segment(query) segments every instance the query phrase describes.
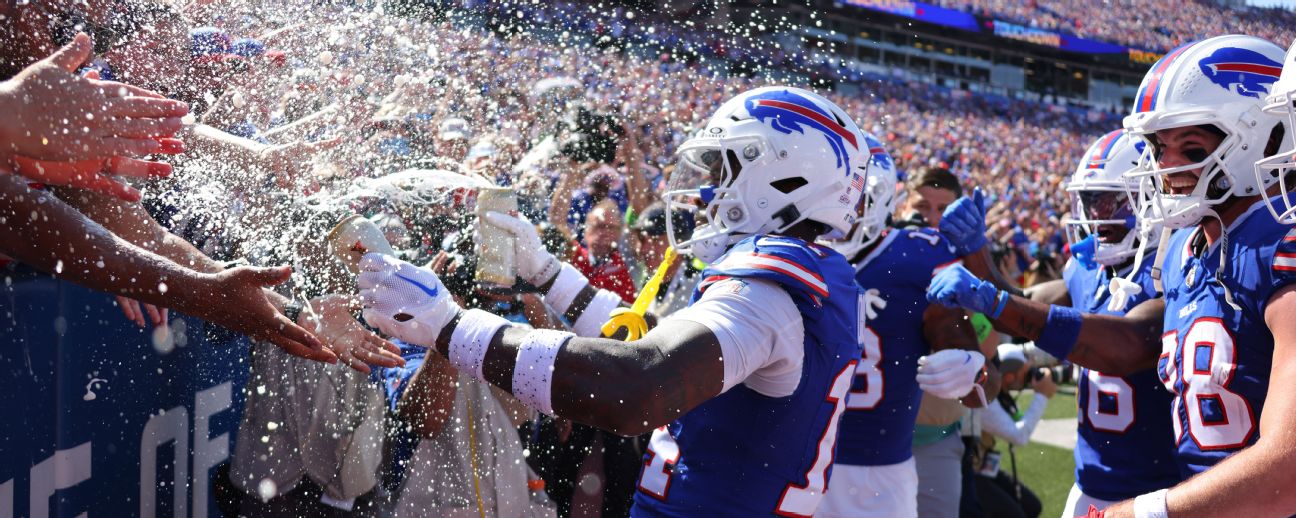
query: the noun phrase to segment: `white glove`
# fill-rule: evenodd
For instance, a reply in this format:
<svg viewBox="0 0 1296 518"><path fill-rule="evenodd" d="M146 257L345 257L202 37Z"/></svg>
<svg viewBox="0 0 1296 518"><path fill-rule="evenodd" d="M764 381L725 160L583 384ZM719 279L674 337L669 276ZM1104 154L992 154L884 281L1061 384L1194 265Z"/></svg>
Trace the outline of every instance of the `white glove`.
<svg viewBox="0 0 1296 518"><path fill-rule="evenodd" d="M413 345L433 347L443 328L461 310L433 272L389 256L376 253L368 253L360 260L357 282L364 308L362 314L365 321L388 335Z"/></svg>
<svg viewBox="0 0 1296 518"><path fill-rule="evenodd" d="M484 214L487 222L504 230L514 237L515 247L514 256L519 277L537 287L555 277L561 268L561 264L542 244L533 224L521 216L517 217L494 211Z"/></svg>
<svg viewBox="0 0 1296 518"><path fill-rule="evenodd" d="M955 349L946 349L919 358L916 380L923 391L943 399L958 399L972 391L981 370L985 362L984 356L978 352Z"/></svg>
<svg viewBox="0 0 1296 518"><path fill-rule="evenodd" d="M886 300L880 295L880 291L874 287L865 291L862 302L865 307L866 317L868 321L876 320L878 316L877 311L881 310L886 308L887 304Z"/></svg>

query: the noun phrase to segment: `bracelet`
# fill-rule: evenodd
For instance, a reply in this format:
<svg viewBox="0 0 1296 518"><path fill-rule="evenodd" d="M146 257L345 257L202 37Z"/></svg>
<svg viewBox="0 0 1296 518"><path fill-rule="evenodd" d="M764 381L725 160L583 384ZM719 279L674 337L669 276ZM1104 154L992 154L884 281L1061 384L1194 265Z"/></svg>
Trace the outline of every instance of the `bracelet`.
<svg viewBox="0 0 1296 518"><path fill-rule="evenodd" d="M1049 311L1046 322L1039 336L1035 341L1035 345L1061 361L1068 357L1078 340L1082 324L1082 313L1071 307L1051 305Z"/></svg>
<svg viewBox="0 0 1296 518"><path fill-rule="evenodd" d="M1000 289L996 295L997 299L996 306L988 316L992 319L996 320L1000 317L1006 306L1010 297L1008 293Z"/></svg>
<svg viewBox="0 0 1296 518"><path fill-rule="evenodd" d="M486 381L482 371L485 355L491 342L500 329L509 325L509 320L476 308L462 313L450 336L447 356L450 363L459 371L471 374L478 380Z"/></svg>
<svg viewBox="0 0 1296 518"><path fill-rule="evenodd" d="M1168 508L1166 499L1169 489L1161 489L1161 490L1141 495L1135 498L1134 503L1134 512L1136 518L1169 518Z"/></svg>
<svg viewBox="0 0 1296 518"><path fill-rule="evenodd" d="M565 314L572 304L577 296L589 282L578 270L569 264L563 263L561 268L548 292L543 297L545 304L556 313L560 315Z"/></svg>
<svg viewBox="0 0 1296 518"><path fill-rule="evenodd" d="M559 350L575 335L569 332L537 329L527 334L519 348L512 378L512 392L517 399L525 405L546 414L553 415L552 400L551 401L554 366Z"/></svg>
<svg viewBox="0 0 1296 518"><path fill-rule="evenodd" d="M585 309L572 325L572 330L577 336L586 337L602 337L602 326L609 318L611 312L621 305L622 299L613 292L599 289Z"/></svg>

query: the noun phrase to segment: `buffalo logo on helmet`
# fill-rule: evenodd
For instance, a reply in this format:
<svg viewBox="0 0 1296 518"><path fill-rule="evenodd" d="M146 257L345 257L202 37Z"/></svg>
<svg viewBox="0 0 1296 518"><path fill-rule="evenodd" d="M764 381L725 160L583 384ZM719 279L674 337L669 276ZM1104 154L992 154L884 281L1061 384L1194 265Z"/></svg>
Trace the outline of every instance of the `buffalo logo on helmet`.
<svg viewBox="0 0 1296 518"><path fill-rule="evenodd" d="M846 121L841 120L838 116L823 109L809 99L788 90L777 90L753 96L746 100L746 108L749 114L761 122L768 123L776 130L786 134L798 133L805 134L805 126L817 130L824 134L836 156L838 169L844 167L847 175L852 174L846 144L859 150L859 145L854 134L846 128Z"/></svg>
<svg viewBox="0 0 1296 518"><path fill-rule="evenodd" d="M1259 98L1263 95L1267 95L1272 84L1278 80L1282 69L1282 64L1252 50L1230 47L1219 49L1199 62L1202 73L1212 82L1232 92L1246 97Z"/></svg>

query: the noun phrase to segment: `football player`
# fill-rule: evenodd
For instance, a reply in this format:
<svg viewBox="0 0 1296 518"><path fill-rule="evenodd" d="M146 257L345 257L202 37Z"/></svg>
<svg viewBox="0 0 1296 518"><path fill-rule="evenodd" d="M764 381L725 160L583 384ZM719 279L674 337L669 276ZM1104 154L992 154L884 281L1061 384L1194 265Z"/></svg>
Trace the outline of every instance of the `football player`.
<svg viewBox="0 0 1296 518"><path fill-rule="evenodd" d="M675 248L709 261L690 306L675 313L638 341L627 343L594 337L620 299L610 292L593 289L577 271L546 253L528 222L498 213L488 218L515 234L519 277L540 288L548 305L571 320L576 334L514 327L493 314L455 307L433 272L383 256L367 255L359 279L366 321L406 342L434 347L457 368L509 391L532 408L629 436L653 431L635 497L633 516L810 516L816 511L830 476L840 419L860 355L857 341L858 293L851 267L839 253L813 242L822 234L847 232L854 221L870 158L863 134L843 110L816 94L795 88L770 87L744 92L720 107L703 129L679 149L680 163L668 181L668 209L698 211L696 220L704 223Z"/></svg>
<svg viewBox="0 0 1296 518"><path fill-rule="evenodd" d="M1140 239L1131 202L1137 192L1138 184L1122 175L1136 166L1144 145L1118 129L1099 138L1083 156L1067 188L1072 200L1072 218L1067 221L1073 259L1064 267L1063 278L1026 289L1025 296L1033 301L1067 306L1089 314L1123 315L1127 309L1158 295L1151 276L1152 261L1134 261ZM1084 516L1091 505L1102 510L1114 503L1171 486L1182 480L1175 459L1174 433L1169 410L1172 396L1162 385L1155 369L1145 369L1121 377L1082 367L1077 390L1078 416L1078 440L1074 450L1076 479L1063 512L1065 517ZM1125 278L1139 286L1138 292L1114 305L1108 289L1113 278ZM1153 226L1147 235L1159 236L1161 226Z"/></svg>
<svg viewBox="0 0 1296 518"><path fill-rule="evenodd" d="M1281 117L1262 111L1270 87L1278 80L1284 57L1282 49L1260 38L1232 34L1186 44L1163 56L1146 75L1124 128L1146 144L1138 168L1126 175L1140 182L1135 213L1148 224L1175 229L1158 252L1153 272L1160 267L1165 296L1141 302L1124 316L1083 314L1080 310L1009 295L961 270L949 269L934 278L928 297L943 303L987 311L1004 331L1036 339L1036 345L1054 355L1110 375L1127 375L1152 366L1175 397L1170 408L1177 447L1176 461L1186 482L1112 505L1105 516L1285 516L1296 512L1296 492L1290 491L1289 474L1296 466L1296 393L1285 383L1269 383L1296 377L1296 260L1296 231L1268 215L1263 197L1276 194L1277 176L1255 174L1253 166L1261 158L1291 151L1290 130Z"/></svg>
<svg viewBox="0 0 1296 518"><path fill-rule="evenodd" d="M959 260L953 247L934 229L889 229L888 218L895 210L898 179L894 163L879 141L867 134L872 162L858 221L845 238L828 242L855 267L857 284L866 292L860 303L866 315L859 328L862 350L841 424L833 484L816 516L824 518L865 517L918 517L918 477L911 448L922 389L945 399L963 398L968 406L981 406L972 385L987 379L984 356L977 349L976 335L963 311L927 303L925 289L935 273ZM991 398L998 392L991 386Z"/></svg>

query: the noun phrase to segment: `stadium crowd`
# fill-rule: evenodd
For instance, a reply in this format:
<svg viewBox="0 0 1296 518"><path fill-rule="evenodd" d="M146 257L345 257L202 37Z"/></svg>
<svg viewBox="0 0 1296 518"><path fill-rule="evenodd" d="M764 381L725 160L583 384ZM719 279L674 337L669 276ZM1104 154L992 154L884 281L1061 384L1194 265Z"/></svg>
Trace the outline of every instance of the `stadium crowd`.
<svg viewBox="0 0 1296 518"><path fill-rule="evenodd" d="M1260 37L1277 42L1291 41L1296 34L1292 29L1296 16L1290 11L1278 8L1224 6L1208 0L1196 0L1184 2L1145 2L1130 0L1096 2L1077 0L1016 2L1009 0L939 0L936 4L965 11L985 17L1020 23L1035 28L1056 31L1156 52L1166 52L1182 44L1231 31ZM1167 9L1174 9L1176 16L1165 16Z"/></svg>
<svg viewBox="0 0 1296 518"><path fill-rule="evenodd" d="M898 196L918 196L914 178L955 178L950 201L976 187L986 194L986 228L999 268L1020 286L1056 279L1069 255L1062 223L1071 207L1064 185L1090 142L1121 124L1116 116L888 79L847 78L809 69L797 53L749 45L747 37L683 28L665 17L577 2L427 8L412 2L115 1L0 4L0 35L13 44L0 51L0 105L8 115L0 124L0 260L7 273L39 271L113 294L128 321L166 328L170 308L255 338L249 386L269 387L249 394L231 464L223 471L221 505L230 516L357 515L626 516L648 437L629 438L537 413L422 347L380 337L354 317L353 279L322 237L347 214L359 213L381 230L402 259L438 272L460 306L486 309L537 328L562 329L569 318L546 308L534 290L502 293L476 279L474 194L490 184L514 188L520 214L537 224L547 250L629 305L662 258L669 233L694 224L665 210L660 198L676 168L676 151L720 104L740 92L782 80L828 79L823 94L880 139L897 166ZM1004 2L944 2L949 6L1159 50L1222 30L1218 8L1190 2L1175 26L1148 32L1152 7L1137 3L1114 9L1081 1L1023 6ZM662 318L685 305L703 266L694 260L671 269L651 311ZM1241 10L1229 29L1290 42L1291 14ZM1015 390L1035 385L1051 397L1052 383L1025 375L1025 353L1014 352ZM1023 425L1009 422L994 433L1020 445ZM900 203L895 220L911 219L924 209ZM1015 482L980 482L1007 494ZM1022 515L1039 513L1036 501Z"/></svg>

